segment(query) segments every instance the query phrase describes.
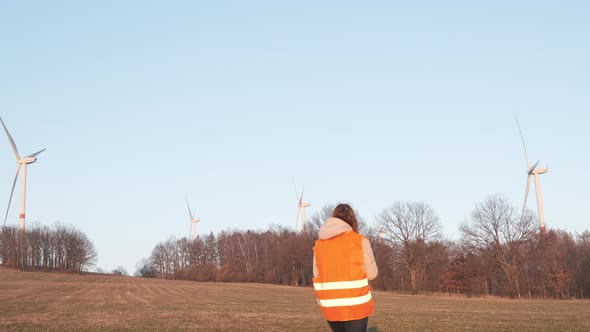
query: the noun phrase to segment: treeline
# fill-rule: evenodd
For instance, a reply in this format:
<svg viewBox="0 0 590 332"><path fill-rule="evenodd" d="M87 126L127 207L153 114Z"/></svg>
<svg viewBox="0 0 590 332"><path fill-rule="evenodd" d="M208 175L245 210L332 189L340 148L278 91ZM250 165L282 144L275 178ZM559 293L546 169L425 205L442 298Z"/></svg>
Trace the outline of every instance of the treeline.
<svg viewBox="0 0 590 332"><path fill-rule="evenodd" d="M586 231L576 236L562 230L550 230L541 235L536 217L529 210L523 214L502 196L494 195L477 204L469 220L460 225L461 240L455 242L442 240L440 234L441 226L435 213L427 204L412 202L397 202L378 217L377 224L380 235L375 243L376 253L381 275L376 282L379 288L414 292L444 292L479 296L484 295L537 298L590 298L590 232Z"/></svg>
<svg viewBox="0 0 590 332"><path fill-rule="evenodd" d="M262 232L248 231L223 231L216 236L212 233L205 237L197 237L194 241L190 241L186 238L177 239L173 238L157 244L148 259L144 259L139 263L136 275L150 277L204 281L249 282L270 283L292 285L310 285L312 266L312 256L308 253L315 240L311 232L297 233L287 229L279 227Z"/></svg>
<svg viewBox="0 0 590 332"><path fill-rule="evenodd" d="M529 210L523 215L502 196L494 195L477 204L472 212L470 220L460 226L461 239L457 241L444 240L441 234L442 226L436 213L428 204L420 202L396 202L382 211L371 227L361 220L359 232L370 239L379 269L379 277L372 283L375 289L413 293L439 292L477 296L484 295L537 298L590 298L590 231L576 235L560 230L550 230L540 235L536 218ZM305 230L298 232L282 227L273 227L263 231L226 231L190 240L172 238L156 245L149 256L138 263L136 276L203 281L272 283L285 285L308 286L312 283L312 250L320 225L330 216L333 206L327 205L307 220Z"/></svg>
<svg viewBox="0 0 590 332"><path fill-rule="evenodd" d="M83 271L94 264L96 259L96 251L93 244L84 233L72 226L63 225L58 223L52 226L42 226L36 225L27 228L25 232L21 234L17 227L3 227L0 234L0 262L7 267L33 271L37 270L48 271L69 271L78 272Z"/></svg>

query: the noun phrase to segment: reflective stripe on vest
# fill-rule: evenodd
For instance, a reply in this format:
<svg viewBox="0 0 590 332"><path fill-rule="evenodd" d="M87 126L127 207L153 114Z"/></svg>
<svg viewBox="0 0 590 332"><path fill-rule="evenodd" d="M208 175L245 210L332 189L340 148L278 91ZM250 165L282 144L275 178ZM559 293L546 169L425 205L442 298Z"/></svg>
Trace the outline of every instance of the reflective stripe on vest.
<svg viewBox="0 0 590 332"><path fill-rule="evenodd" d="M363 287L368 286L368 280L366 277L365 279L352 281L327 282L319 283L314 283L314 288L319 291L322 290L333 290L346 289L359 288Z"/></svg>
<svg viewBox="0 0 590 332"><path fill-rule="evenodd" d="M369 293L363 296L351 298L330 299L326 300L318 300L319 304L324 307L335 307L350 306L363 304L369 302L372 298L370 291Z"/></svg>

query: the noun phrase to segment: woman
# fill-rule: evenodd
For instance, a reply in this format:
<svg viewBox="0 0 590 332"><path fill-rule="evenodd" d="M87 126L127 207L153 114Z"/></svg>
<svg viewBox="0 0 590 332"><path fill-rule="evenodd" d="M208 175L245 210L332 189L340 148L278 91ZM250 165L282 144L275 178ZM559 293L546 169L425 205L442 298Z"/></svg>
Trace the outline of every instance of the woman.
<svg viewBox="0 0 590 332"><path fill-rule="evenodd" d="M314 248L313 279L316 296L323 315L334 332L343 331L349 332L366 331L369 315L373 313L373 303L368 282L377 276L378 271L369 241L358 233L358 225L354 211L348 204L339 204L334 210L331 217L320 227L318 239Z"/></svg>

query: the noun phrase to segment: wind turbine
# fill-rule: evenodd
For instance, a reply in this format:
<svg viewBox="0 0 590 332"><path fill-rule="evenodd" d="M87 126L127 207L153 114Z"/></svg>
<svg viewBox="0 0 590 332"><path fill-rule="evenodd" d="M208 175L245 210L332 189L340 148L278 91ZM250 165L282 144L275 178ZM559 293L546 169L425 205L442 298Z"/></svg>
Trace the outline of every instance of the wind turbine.
<svg viewBox="0 0 590 332"><path fill-rule="evenodd" d="M194 241L196 238L196 223L200 221L201 220L195 217L196 211L192 212L189 204L188 199L186 199L187 206L189 214L191 226L190 229L190 235L191 241Z"/></svg>
<svg viewBox="0 0 590 332"><path fill-rule="evenodd" d="M20 215L19 232L24 235L25 227L25 209L26 187L26 177L27 165L33 163L37 161L37 155L46 150L46 148L25 157L21 157L18 152L17 148L14 141L5 125L3 121L0 116L0 121L6 133L14 154L16 158L17 166L16 170L16 174L13 182L3 227L6 225L7 217L9 212L10 206L18 176L21 169L22 169L22 185L20 201Z"/></svg>
<svg viewBox="0 0 590 332"><path fill-rule="evenodd" d="M537 204L538 214L540 225L540 229L541 233L545 233L544 215L543 210L542 197L540 189L540 180L539 175L543 174L548 172L548 167L537 167L540 161L538 161L533 165L530 164L526 147L524 139L516 113L515 117L521 138L525 154L525 157L527 165L527 182L525 191L525 195L521 219L524 218L524 214L526 207L531 179L533 176L535 184L535 189Z"/></svg>
<svg viewBox="0 0 590 332"><path fill-rule="evenodd" d="M295 230L296 228L296 231L299 224L300 219L301 221L301 229L305 231L305 208L309 207L312 204L303 201L304 186L302 189L302 193L299 196L296 186L294 182L295 194L296 192L297 206L297 210L296 225ZM300 218L301 215L301 220Z"/></svg>

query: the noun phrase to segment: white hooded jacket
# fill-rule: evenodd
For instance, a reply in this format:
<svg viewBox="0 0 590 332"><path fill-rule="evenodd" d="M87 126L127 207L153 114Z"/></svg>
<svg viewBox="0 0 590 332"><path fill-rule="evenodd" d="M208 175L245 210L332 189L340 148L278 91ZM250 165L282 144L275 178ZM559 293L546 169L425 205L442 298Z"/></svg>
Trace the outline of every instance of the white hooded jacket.
<svg viewBox="0 0 590 332"><path fill-rule="evenodd" d="M349 231L352 231L352 227L342 220L337 218L330 218L325 221L325 223L320 227L318 239L322 240L329 239ZM369 240L364 237L362 241L363 255L363 267L368 279L372 280L378 276L378 269L375 260ZM315 257L314 255L313 264L313 273L314 277L318 277L318 271L316 265Z"/></svg>

